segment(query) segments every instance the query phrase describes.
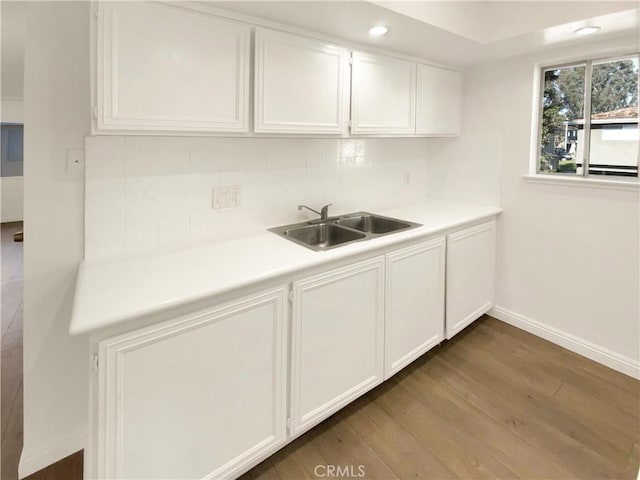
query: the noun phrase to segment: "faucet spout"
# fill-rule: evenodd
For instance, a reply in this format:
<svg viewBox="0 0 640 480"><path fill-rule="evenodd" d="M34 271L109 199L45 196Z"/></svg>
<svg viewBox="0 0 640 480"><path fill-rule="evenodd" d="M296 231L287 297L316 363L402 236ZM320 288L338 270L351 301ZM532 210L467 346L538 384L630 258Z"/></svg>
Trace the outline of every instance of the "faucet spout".
<svg viewBox="0 0 640 480"><path fill-rule="evenodd" d="M298 210L303 210L301 209L305 208L317 214L322 216L322 213L315 210L305 205L298 205Z"/></svg>

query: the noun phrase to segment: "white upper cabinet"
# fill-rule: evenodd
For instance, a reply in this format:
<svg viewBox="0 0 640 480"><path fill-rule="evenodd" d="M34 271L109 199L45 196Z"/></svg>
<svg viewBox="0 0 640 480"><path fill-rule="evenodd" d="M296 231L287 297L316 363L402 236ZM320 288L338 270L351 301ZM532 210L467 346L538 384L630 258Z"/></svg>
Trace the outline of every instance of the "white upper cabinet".
<svg viewBox="0 0 640 480"><path fill-rule="evenodd" d="M345 132L347 124L349 67L347 50L331 45L324 41L265 29L257 28L255 38L255 133L309 133L340 134Z"/></svg>
<svg viewBox="0 0 640 480"><path fill-rule="evenodd" d="M446 136L460 135L461 111L461 93L462 85L460 73L442 68L427 65L417 64L417 99L416 122L416 134L421 135Z"/></svg>
<svg viewBox="0 0 640 480"><path fill-rule="evenodd" d="M387 135L402 134L411 135L415 134L416 80L416 64L406 61L391 57L354 52L352 66L352 102L351 119L352 123L351 132L355 134L368 134Z"/></svg>
<svg viewBox="0 0 640 480"><path fill-rule="evenodd" d="M248 132L248 108L250 53L250 26L179 6L148 2L100 2L97 21L96 94L96 131L114 131Z"/></svg>

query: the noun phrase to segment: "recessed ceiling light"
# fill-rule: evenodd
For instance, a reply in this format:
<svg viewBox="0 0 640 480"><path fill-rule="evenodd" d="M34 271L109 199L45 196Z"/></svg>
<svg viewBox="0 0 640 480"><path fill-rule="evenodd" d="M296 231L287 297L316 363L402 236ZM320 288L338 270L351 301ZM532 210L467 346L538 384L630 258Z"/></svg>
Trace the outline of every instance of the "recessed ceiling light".
<svg viewBox="0 0 640 480"><path fill-rule="evenodd" d="M596 26L586 26L588 27L583 27L576 30L575 31L574 33L578 35L591 35L597 33L600 29L600 27Z"/></svg>
<svg viewBox="0 0 640 480"><path fill-rule="evenodd" d="M389 28L385 26L379 25L380 26L375 26L369 29L369 34L372 36L381 36L386 34L389 30Z"/></svg>

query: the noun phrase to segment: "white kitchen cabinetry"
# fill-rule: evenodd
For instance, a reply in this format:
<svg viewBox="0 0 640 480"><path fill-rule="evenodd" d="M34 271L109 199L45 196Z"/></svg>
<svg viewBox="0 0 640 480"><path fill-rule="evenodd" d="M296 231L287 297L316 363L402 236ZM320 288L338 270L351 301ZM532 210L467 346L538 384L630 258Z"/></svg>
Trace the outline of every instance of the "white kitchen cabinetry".
<svg viewBox="0 0 640 480"><path fill-rule="evenodd" d="M446 313L446 338L451 338L464 328L489 310L494 306L495 288L496 240L496 224L494 220L450 234L447 241Z"/></svg>
<svg viewBox="0 0 640 480"><path fill-rule="evenodd" d="M445 265L445 236L388 254L386 264L386 304L385 337L385 378L388 378L444 339Z"/></svg>
<svg viewBox="0 0 640 480"><path fill-rule="evenodd" d="M415 134L416 83L416 64L406 61L391 57L354 52L352 63L352 87L351 134L368 134L385 135L402 134L411 135Z"/></svg>
<svg viewBox="0 0 640 480"><path fill-rule="evenodd" d="M316 275L293 283L292 339L291 354L291 434L296 434L307 429L341 408L383 380L384 320L384 256L371 259Z"/></svg>
<svg viewBox="0 0 640 480"><path fill-rule="evenodd" d="M460 134L462 85L460 73L452 70L427 65L417 64L417 97L416 120L416 135L453 136Z"/></svg>
<svg viewBox="0 0 640 480"><path fill-rule="evenodd" d="M151 2L98 2L97 34L95 127L98 132L114 131L149 132L247 132L250 58L250 26L180 6Z"/></svg>
<svg viewBox="0 0 640 480"><path fill-rule="evenodd" d="M349 71L348 50L331 45L327 42L281 32L257 28L255 38L255 133L278 133L339 134L346 131L347 122Z"/></svg>
<svg viewBox="0 0 640 480"><path fill-rule="evenodd" d="M275 451L286 440L286 392L287 342L286 287L265 291L216 307L99 342L98 439L98 478L221 478L234 477L243 472L255 460Z"/></svg>

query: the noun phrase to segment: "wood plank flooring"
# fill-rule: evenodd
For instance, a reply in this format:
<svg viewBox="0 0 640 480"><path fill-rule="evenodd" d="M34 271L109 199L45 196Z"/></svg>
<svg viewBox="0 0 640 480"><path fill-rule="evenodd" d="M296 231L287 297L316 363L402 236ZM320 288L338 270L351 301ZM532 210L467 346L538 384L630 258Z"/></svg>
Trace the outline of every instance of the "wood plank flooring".
<svg viewBox="0 0 640 480"><path fill-rule="evenodd" d="M242 480L289 480L331 478L329 468L341 468L339 478L392 479L636 479L640 462L640 382L490 317L485 316L450 341L430 352L383 384L284 448L243 476ZM16 480L22 438L22 244L13 242L13 233L23 227L17 224L2 224L2 480ZM82 480L83 452L78 452L30 476L28 480Z"/></svg>
<svg viewBox="0 0 640 480"><path fill-rule="evenodd" d="M22 222L2 223L0 231L1 267L1 317L0 326L2 335L0 345L1 361L0 406L1 440L0 479L5 480L15 480L17 476L17 469L23 441L22 379L23 375L22 339L23 263L23 243L13 241L13 234L22 230Z"/></svg>
<svg viewBox="0 0 640 480"><path fill-rule="evenodd" d="M314 479L325 473L328 465L339 466L356 477L362 464L366 479L490 479L636 479L640 462L640 382L490 317L485 316L453 339L424 356L391 379L245 474L241 479Z"/></svg>

